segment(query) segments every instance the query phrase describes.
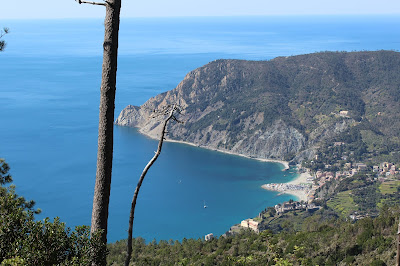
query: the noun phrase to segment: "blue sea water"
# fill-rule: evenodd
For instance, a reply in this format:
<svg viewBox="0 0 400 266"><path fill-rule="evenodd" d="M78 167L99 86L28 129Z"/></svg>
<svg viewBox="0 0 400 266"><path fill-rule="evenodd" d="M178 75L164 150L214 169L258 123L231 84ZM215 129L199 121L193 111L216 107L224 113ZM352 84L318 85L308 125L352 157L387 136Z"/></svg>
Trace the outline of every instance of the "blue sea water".
<svg viewBox="0 0 400 266"><path fill-rule="evenodd" d="M5 36L8 46L0 55L0 157L4 157L10 165L18 193L29 199L34 199L43 211L39 218L58 216L70 226L90 224L92 202L96 165L98 113L102 55L103 21L94 19L66 20L1 20L0 25L10 27L10 34ZM320 51L393 50L400 49L400 36L396 34L400 24L400 18L395 16L322 17L226 17L121 19L116 115L128 104L141 105L150 97L174 88L188 72L215 59L226 58L261 60ZM196 238L211 232L218 235L228 230L230 226L246 218L253 217L266 207L287 200L291 197L264 190L259 187L267 182L283 182L293 179L296 175L282 172L279 164L262 162L176 143L166 143L159 159L148 174L140 192L134 223L134 235L150 240ZM115 138L113 176L111 195L108 238L111 242L126 238L130 203L139 175L156 148L157 142L139 134L135 129L115 126ZM209 207L203 208L204 200Z"/></svg>

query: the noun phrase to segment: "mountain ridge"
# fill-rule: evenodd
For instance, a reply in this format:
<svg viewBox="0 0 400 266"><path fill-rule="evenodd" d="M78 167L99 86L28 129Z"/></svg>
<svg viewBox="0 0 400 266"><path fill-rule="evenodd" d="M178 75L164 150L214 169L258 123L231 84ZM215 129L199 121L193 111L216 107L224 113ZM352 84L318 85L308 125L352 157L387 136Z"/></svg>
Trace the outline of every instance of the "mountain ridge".
<svg viewBox="0 0 400 266"><path fill-rule="evenodd" d="M365 51L361 52L325 52L286 57L278 57L268 61L255 61L223 59L213 61L188 73L176 88L151 98L140 107L130 105L122 110L115 123L121 126L139 127L141 133L157 139L160 122L150 118L153 110L168 104L176 103L185 108L184 124L170 124L168 139L187 142L203 147L266 159L292 160L296 162L312 158L321 143L333 139L352 127L357 126L384 137L387 142L399 143L400 135L396 131L400 126L399 90L400 86L400 53L393 51Z"/></svg>

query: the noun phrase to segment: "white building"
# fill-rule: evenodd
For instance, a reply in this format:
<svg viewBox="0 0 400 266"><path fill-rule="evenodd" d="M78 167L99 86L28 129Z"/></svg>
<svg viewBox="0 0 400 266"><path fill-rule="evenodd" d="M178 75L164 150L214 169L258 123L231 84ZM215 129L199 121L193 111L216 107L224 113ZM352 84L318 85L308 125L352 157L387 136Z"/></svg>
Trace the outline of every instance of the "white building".
<svg viewBox="0 0 400 266"><path fill-rule="evenodd" d="M210 234L205 235L205 241L208 241L213 239L214 237L212 233L208 233Z"/></svg>

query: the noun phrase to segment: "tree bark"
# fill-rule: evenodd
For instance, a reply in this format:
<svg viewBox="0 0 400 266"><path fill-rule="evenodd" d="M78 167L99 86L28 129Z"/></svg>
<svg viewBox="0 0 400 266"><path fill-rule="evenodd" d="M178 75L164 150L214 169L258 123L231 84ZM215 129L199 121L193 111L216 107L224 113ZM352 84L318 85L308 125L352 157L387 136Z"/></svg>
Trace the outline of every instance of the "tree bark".
<svg viewBox="0 0 400 266"><path fill-rule="evenodd" d="M100 233L102 242L105 246L102 248L94 248L93 255L97 262L92 265L106 265L105 245L107 242L107 229L108 211L111 183L113 152L113 129L115 102L118 44L118 35L119 29L121 0L108 0L106 6L106 14L104 23L105 27L105 33L103 47L102 79L101 83L100 94L99 122L98 137L98 142L97 165L91 225L91 235Z"/></svg>
<svg viewBox="0 0 400 266"><path fill-rule="evenodd" d="M396 266L400 266L400 218L399 220L398 228L397 237L397 249L396 262Z"/></svg>

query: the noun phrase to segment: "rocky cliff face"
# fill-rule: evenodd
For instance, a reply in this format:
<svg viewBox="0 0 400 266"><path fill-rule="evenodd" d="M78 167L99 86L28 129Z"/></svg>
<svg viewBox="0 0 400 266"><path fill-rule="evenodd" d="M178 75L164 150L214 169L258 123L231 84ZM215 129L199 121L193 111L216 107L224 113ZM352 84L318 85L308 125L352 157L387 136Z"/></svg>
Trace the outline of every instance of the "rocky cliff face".
<svg viewBox="0 0 400 266"><path fill-rule="evenodd" d="M381 51L375 52L341 53L321 53L283 58L278 58L268 61L218 60L210 63L189 73L175 89L153 97L140 107L128 106L121 113L115 123L121 126L138 127L143 134L157 138L161 125L160 121L151 118L154 110L166 105L177 103L186 110L181 118L185 124L169 124L169 139L189 142L202 147L227 151L260 158L286 159L291 158L298 162L312 157L321 142L331 139L359 121L371 115L367 94L377 93L377 85L381 82L379 77L388 67L384 59L388 57L395 58L396 64L400 65L400 53ZM386 85L398 88L399 82L388 84L386 75ZM393 74L400 74L398 65ZM339 112L343 110L348 112L344 115ZM376 120L370 119L371 124Z"/></svg>
<svg viewBox="0 0 400 266"><path fill-rule="evenodd" d="M168 139L183 141L192 143L205 148L222 150L259 158L270 158L283 159L286 154L296 154L306 146L306 139L301 132L292 126L287 125L284 121L280 119L275 121L267 128L260 128L264 121L264 112L258 112L245 116L238 122L242 130L238 132L234 132L230 131L230 126L223 128L218 127L220 121L218 117L214 122L212 117L210 123L203 127L194 128L192 127L208 115L222 109L227 104L220 100L214 103L202 104L206 106L203 110L195 104L202 97L201 93L203 89L200 84L204 82L198 79L204 75L204 69L197 69L186 76L176 89L159 95L148 100L145 104L140 107L129 105L121 112L115 123L121 126L137 127L144 134L154 138L158 138L161 128L161 124L159 120L152 118L153 110L157 109L168 104L177 103L188 110L180 118L186 123L182 124L171 123L168 130L169 132ZM227 75L222 80L228 80ZM191 125L190 129L185 125ZM188 87L191 92L187 93ZM192 105L192 109L187 107Z"/></svg>

